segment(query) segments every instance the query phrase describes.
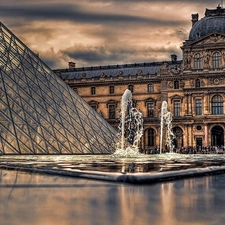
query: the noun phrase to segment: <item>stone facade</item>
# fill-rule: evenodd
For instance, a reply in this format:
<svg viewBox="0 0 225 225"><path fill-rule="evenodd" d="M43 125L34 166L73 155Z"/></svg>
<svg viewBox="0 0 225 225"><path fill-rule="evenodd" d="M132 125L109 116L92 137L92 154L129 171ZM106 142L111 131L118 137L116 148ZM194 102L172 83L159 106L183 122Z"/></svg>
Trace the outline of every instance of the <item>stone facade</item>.
<svg viewBox="0 0 225 225"><path fill-rule="evenodd" d="M141 143L140 148L145 149L151 149L160 144L160 121L159 117L162 101L167 101L170 110L173 116L173 131L175 135L174 145L178 148L189 146L203 146L224 145L225 113L224 115L225 83L225 33L210 32L210 33L195 40L190 39L184 42L181 48L183 55L183 60L178 61L176 55L171 55L171 60L166 62L131 64L94 67L74 68L55 70L58 75L100 114L105 119L114 127L117 128L120 109L120 103L121 97L126 89L130 89L133 94L133 100L135 107L143 113L144 123L144 134ZM201 20L193 22L193 27L201 24ZM192 31L192 36L196 35ZM219 13L218 20L221 15Z"/></svg>

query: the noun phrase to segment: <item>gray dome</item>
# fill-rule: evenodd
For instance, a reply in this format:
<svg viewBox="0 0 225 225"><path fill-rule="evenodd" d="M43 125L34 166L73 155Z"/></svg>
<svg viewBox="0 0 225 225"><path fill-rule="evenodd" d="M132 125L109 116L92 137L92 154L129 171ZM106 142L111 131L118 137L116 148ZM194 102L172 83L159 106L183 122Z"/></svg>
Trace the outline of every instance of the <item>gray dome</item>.
<svg viewBox="0 0 225 225"><path fill-rule="evenodd" d="M189 36L189 40L194 41L212 33L216 33L225 34L225 17L224 15L222 16L215 16L205 17L200 20L194 24L190 32Z"/></svg>

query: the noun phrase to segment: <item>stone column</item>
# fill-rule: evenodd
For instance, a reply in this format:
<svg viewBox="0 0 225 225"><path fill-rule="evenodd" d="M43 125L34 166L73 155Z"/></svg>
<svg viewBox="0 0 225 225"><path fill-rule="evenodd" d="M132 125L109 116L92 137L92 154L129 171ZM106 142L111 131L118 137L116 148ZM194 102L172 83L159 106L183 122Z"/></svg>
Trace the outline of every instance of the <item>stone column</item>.
<svg viewBox="0 0 225 225"><path fill-rule="evenodd" d="M185 115L188 115L188 96L186 93L184 99Z"/></svg>
<svg viewBox="0 0 225 225"><path fill-rule="evenodd" d="M191 115L192 113L192 97L190 93L188 100L188 114Z"/></svg>
<svg viewBox="0 0 225 225"><path fill-rule="evenodd" d="M187 124L184 128L184 132L183 136L184 142L184 146L190 146L189 141L189 137L188 126L190 125Z"/></svg>
<svg viewBox="0 0 225 225"><path fill-rule="evenodd" d="M208 127L206 123L205 125L205 132L204 130L205 136L205 146L208 146Z"/></svg>
<svg viewBox="0 0 225 225"><path fill-rule="evenodd" d="M203 113L205 115L209 114L209 97L208 92L204 92L204 102L203 100L204 104Z"/></svg>

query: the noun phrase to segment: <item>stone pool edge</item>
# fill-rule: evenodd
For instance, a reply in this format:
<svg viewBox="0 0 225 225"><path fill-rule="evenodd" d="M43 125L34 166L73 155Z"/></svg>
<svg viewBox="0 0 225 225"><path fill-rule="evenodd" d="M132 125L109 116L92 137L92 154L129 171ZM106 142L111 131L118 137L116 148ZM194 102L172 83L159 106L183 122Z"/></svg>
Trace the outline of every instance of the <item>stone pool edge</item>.
<svg viewBox="0 0 225 225"><path fill-rule="evenodd" d="M17 170L27 172L39 173L51 175L57 175L88 179L105 181L112 182L120 183L139 184L147 184L174 180L195 177L204 176L216 174L221 174L225 173L225 166L214 166L202 168L193 168L180 170L170 171L155 172L137 173L130 173L108 172L90 171L86 170L84 171L77 169L70 169L70 168L59 170L61 169L47 169L39 168L27 167L12 165L0 165L0 169L4 169Z"/></svg>

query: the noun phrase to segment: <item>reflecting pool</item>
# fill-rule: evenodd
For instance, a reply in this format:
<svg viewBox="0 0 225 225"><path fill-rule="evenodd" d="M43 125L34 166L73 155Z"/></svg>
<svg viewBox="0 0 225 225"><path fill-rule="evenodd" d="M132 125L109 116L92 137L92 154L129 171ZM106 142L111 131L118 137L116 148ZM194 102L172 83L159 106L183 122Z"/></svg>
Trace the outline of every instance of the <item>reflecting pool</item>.
<svg viewBox="0 0 225 225"><path fill-rule="evenodd" d="M1 224L8 225L23 225L27 224L38 225L42 224L47 225L66 225L70 224L83 225L143 225L147 224L156 225L224 225L225 218L224 207L225 199L225 174L219 175L209 176L158 183L147 185L135 185L97 181L67 177L43 175L37 174L6 170L0 170L0 218Z"/></svg>

